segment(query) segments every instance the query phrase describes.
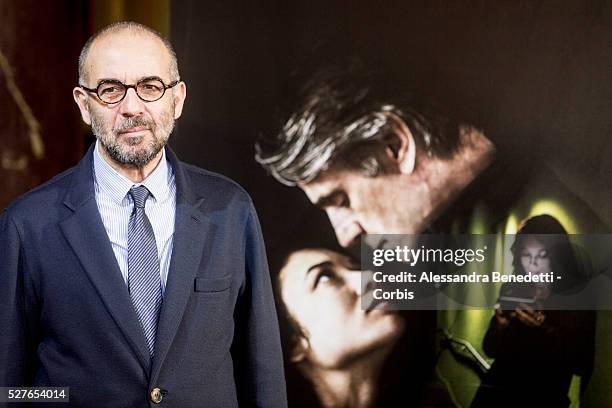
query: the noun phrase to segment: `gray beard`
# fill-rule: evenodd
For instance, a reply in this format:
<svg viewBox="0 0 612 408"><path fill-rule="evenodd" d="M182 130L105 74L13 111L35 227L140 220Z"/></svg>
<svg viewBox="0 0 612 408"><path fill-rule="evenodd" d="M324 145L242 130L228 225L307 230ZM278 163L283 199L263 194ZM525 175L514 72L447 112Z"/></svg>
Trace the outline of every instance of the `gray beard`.
<svg viewBox="0 0 612 408"><path fill-rule="evenodd" d="M95 114L91 116L92 122L92 131L106 152L113 161L124 165L141 169L151 162L166 144L174 127L174 118L165 114L162 118L163 127L158 128L153 121L148 120L141 116L131 117L125 120L118 129L112 130L107 129L98 119ZM130 148L130 146L137 146L142 142L143 136L131 137L124 137L125 143L120 143L117 136L123 131L130 128L144 126L152 132L154 137L152 141L146 144L143 148L135 150Z"/></svg>

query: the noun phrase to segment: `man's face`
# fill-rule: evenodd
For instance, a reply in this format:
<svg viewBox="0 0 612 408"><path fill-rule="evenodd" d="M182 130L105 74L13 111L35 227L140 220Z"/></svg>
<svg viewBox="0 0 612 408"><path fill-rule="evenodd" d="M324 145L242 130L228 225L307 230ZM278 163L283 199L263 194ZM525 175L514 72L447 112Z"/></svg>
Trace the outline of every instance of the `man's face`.
<svg viewBox="0 0 612 408"><path fill-rule="evenodd" d="M361 296L371 297L370 289L366 295L362 293L361 273L350 259L338 253L321 249L308 249L294 252L281 272L281 297L288 311L307 337L308 347L307 356L312 363L322 367L339 368L354 359L389 350L404 331L404 322L398 314L383 307L378 307L366 310L362 309Z"/></svg>
<svg viewBox="0 0 612 408"><path fill-rule="evenodd" d="M298 184L313 204L325 210L335 231L339 243L345 247L355 244L360 234L411 234L421 232L430 223L431 210L427 183L417 174L385 174L371 177L358 170L329 169L311 182Z"/></svg>
<svg viewBox="0 0 612 408"><path fill-rule="evenodd" d="M185 96L185 88L183 83L179 83L176 90L168 89L162 98L153 102L145 102L138 97L134 89L128 89L123 101L113 104L105 104L92 93L85 93L79 88L75 88L75 96L85 122L91 125L94 134L112 160L123 165L142 168L156 156L167 142L174 126L175 119L180 116ZM86 62L87 76L85 86L95 89L101 81L107 79L117 80L128 85L136 84L139 80L149 77L159 77L166 85L176 79L170 77L170 57L162 42L151 35L123 31L109 34L96 40L90 49Z"/></svg>

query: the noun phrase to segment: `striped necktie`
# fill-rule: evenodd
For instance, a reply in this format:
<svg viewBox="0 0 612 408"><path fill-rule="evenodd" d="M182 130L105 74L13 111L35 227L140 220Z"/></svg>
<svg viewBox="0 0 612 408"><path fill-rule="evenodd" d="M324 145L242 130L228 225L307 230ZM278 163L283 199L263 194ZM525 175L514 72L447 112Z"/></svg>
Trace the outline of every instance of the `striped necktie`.
<svg viewBox="0 0 612 408"><path fill-rule="evenodd" d="M135 205L131 214L128 227L128 289L144 333L151 356L153 356L159 313L162 301L160 267L155 238L151 224L145 213L145 203L150 194L146 186L133 186L129 192Z"/></svg>

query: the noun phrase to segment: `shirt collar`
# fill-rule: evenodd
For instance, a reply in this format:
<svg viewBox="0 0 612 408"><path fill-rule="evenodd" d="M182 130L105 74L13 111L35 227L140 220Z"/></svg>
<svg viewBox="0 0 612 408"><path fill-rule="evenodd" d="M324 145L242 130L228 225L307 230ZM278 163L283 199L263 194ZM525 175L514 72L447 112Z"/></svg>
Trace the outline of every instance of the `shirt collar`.
<svg viewBox="0 0 612 408"><path fill-rule="evenodd" d="M171 175L169 166L166 157L165 148L162 149L162 157L159 163L153 171L147 178L140 183L135 183L115 170L102 156L99 151L100 145L99 141L96 141L93 160L94 168L94 177L101 190L105 192L117 204L121 204L126 197L130 189L134 186L144 185L149 191L155 201L162 202L166 200L170 194L170 189L169 184Z"/></svg>

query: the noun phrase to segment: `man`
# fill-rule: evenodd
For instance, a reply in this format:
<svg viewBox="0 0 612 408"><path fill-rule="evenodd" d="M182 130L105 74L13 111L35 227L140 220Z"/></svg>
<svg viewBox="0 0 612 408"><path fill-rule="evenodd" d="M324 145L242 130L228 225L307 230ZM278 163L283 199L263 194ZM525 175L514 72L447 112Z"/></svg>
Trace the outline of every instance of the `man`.
<svg viewBox="0 0 612 408"><path fill-rule="evenodd" d="M326 211L339 243L346 247L354 247L362 234L414 234L424 232L447 233L514 233L519 220L543 212L549 213L564 221L571 231L605 232L607 228L584 202L567 190L545 166L536 166L537 161L532 144L524 138L517 143L517 138L499 131L485 132L465 121L459 121L443 114L415 94L404 95L392 86L390 90L360 73L331 71L316 77L301 90L297 109L292 110L277 138L258 141L256 159L281 183L301 188L312 203ZM487 326L488 315L479 311L440 311L437 324L479 346ZM431 343L436 324L436 317L421 311L423 320L431 320L431 332L413 334ZM458 372L456 368L442 367L442 372ZM462 377L469 379L474 374L464 373Z"/></svg>
<svg viewBox="0 0 612 408"><path fill-rule="evenodd" d="M299 94L297 108L293 110L276 138L259 140L256 158L280 183L301 187L312 203L326 211L340 244L348 247L355 243L361 234L408 234L426 231L495 232L503 230L512 207L519 201L529 203L518 216L526 214L537 196L549 196L558 186L538 186L538 192L532 186L543 174L531 171L535 161L531 142L525 138L517 144L515 135L502 135L494 131L495 141L477 127L444 114L416 94L403 94L393 87L386 89L385 85L364 74L334 70L325 71L306 84ZM581 202L581 214L592 215L592 211ZM481 228L473 228L475 215L482 222ZM580 225L586 229L594 225Z"/></svg>
<svg viewBox="0 0 612 408"><path fill-rule="evenodd" d="M290 117L283 128L278 142L270 145L263 142L259 144L257 160L274 176L284 184L300 186L312 203L326 211L341 246L350 246L364 233L417 233L427 229L449 202L456 198L463 189L491 163L495 147L482 133L473 127L455 122L427 108L419 110L409 109L380 100L368 86L361 86L340 76L331 76L314 82L307 87L301 105Z"/></svg>
<svg viewBox="0 0 612 408"><path fill-rule="evenodd" d="M250 198L238 185L223 177L180 162L166 144L186 98L186 84L180 80L176 58L170 44L152 29L130 21L110 25L92 37L83 48L79 62L79 84L72 92L83 119L92 129L97 141L78 165L14 202L1 217L0 266L0 319L3 329L0 338L0 385L5 386L46 386L69 387L70 406L143 407L159 403L172 407L287 406L278 328L264 248L258 221Z"/></svg>

